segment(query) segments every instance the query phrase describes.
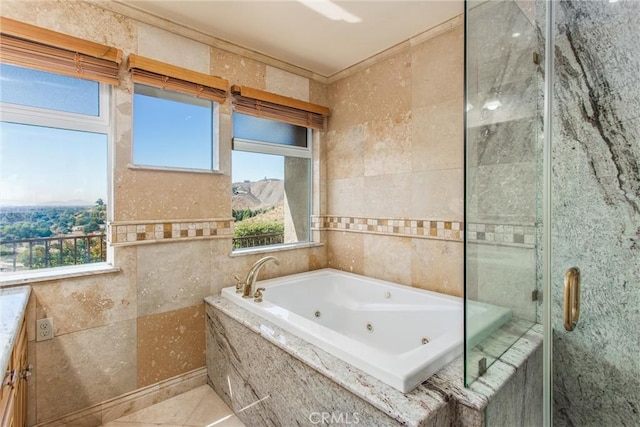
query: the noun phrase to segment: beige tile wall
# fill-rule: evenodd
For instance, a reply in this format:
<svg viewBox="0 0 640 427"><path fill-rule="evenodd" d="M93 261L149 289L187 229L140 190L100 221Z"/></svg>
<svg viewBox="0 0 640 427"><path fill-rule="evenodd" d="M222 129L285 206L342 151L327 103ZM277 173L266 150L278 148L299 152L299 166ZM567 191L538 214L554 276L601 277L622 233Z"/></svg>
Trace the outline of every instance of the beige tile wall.
<svg viewBox="0 0 640 427"><path fill-rule="evenodd" d="M200 224L227 220L230 213L231 101L220 106L220 175L132 169L132 84L123 64L121 86L113 89L112 220L113 259L120 272L95 276L36 283L28 309L29 359L36 368L30 384L29 425L49 421L191 370L204 365L204 321L202 315L202 298L234 284L233 274L242 275L262 255L232 256L230 235L165 235L165 225ZM224 43L207 43L182 36L193 32L135 12L136 20L112 11L127 6L96 2L2 1L1 15L123 49L125 56L135 52L226 78L233 84L246 85L329 106L332 111L328 132L314 135L313 215L327 219L332 215L347 217L429 221L452 224L462 221L462 143L461 126L462 84L462 26L457 27L399 51L329 84L307 73L291 74L291 66L276 67L272 59L259 57L255 52L233 53L220 48ZM266 265L262 274L269 278L328 266L406 284L458 295L462 292L462 245L458 238L443 235L422 236L357 233L318 227L312 235L325 246L279 252L280 266ZM56 337L50 341L35 343L35 318L54 317ZM136 226L135 239L120 227Z"/></svg>
<svg viewBox="0 0 640 427"><path fill-rule="evenodd" d="M220 174L207 174L135 169L130 168L132 147L132 84L123 64L121 70L121 86L112 89L113 109L112 207L113 211L109 237L113 244L114 262L120 272L33 284L33 296L28 307L29 360L36 368L29 384L29 425L50 421L204 366L205 362L203 298L234 284L233 274L243 275L261 255L231 256L231 164L231 100L220 106ZM4 16L120 48L126 56L135 53L228 79L233 84L247 85L318 103L326 103L326 85L261 62L253 52L248 58L180 35L180 26L161 28L97 7L101 2L2 1L0 12ZM267 278L326 267L326 251L324 246L279 252L280 266L267 265L260 276ZM56 337L51 341L35 342L34 319L53 316ZM320 163L319 137L315 137L316 166ZM315 178L314 188L320 189L319 172Z"/></svg>
<svg viewBox="0 0 640 427"><path fill-rule="evenodd" d="M342 73L340 79L329 84L328 94L332 115L325 139L327 210L314 224L327 232L328 266L413 286L460 296L463 292L463 132L463 26L459 17L417 41L408 42L397 48L398 52L353 71ZM408 229L386 229L377 225L391 218L404 225L415 221L433 224L452 224L458 229ZM358 221L374 225L368 229L358 226ZM340 221L356 223L348 226Z"/></svg>
<svg viewBox="0 0 640 427"><path fill-rule="evenodd" d="M157 383L162 380L187 372L205 365L205 331L204 302L199 302L198 304L184 308L137 318L137 388Z"/></svg>

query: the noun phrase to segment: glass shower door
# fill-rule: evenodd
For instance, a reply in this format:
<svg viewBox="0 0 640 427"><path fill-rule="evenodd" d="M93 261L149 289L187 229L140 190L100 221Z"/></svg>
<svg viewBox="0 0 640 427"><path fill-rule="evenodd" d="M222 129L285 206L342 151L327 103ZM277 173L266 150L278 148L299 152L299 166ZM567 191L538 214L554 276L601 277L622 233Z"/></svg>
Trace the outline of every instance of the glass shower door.
<svg viewBox="0 0 640 427"><path fill-rule="evenodd" d="M540 91L540 66L532 55L538 48L538 32L535 25L535 11L533 1L499 1L467 0L466 5L466 111L465 224L466 228L465 251L465 384L470 385L538 321L539 293L537 231L540 225L538 202L542 193L540 178L542 115ZM497 328L478 329L473 319L474 310L494 310L506 321Z"/></svg>
<svg viewBox="0 0 640 427"><path fill-rule="evenodd" d="M545 336L545 344L552 343L550 366L552 421L554 426L617 426L640 425L640 241L640 30L640 2L634 0L552 1L553 71L551 75L550 156L548 199L550 219L549 289L550 293L551 336ZM580 272L579 319L571 332L572 321L564 316L572 313L571 301L567 294L573 286L567 272L575 266Z"/></svg>

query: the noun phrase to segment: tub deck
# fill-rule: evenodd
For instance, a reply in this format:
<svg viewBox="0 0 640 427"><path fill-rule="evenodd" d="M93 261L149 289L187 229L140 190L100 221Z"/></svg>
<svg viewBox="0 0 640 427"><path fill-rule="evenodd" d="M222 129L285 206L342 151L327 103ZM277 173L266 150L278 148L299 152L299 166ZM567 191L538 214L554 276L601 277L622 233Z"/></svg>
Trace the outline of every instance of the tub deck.
<svg viewBox="0 0 640 427"><path fill-rule="evenodd" d="M448 419L447 423L454 421L454 425L481 425L483 413L489 401L514 374L517 367L526 363L527 359L542 345L541 325L536 325L521 336L522 321L513 319L494 332L491 338L499 341L505 337L517 342L503 356L509 363L497 361L483 378L476 391L463 386L463 358L459 356L409 393L403 393L367 374L329 353L312 345L295 335L259 316L220 296L206 297L207 313L207 362L210 383L230 407L235 410L243 421L261 424L261 420L251 418L249 411L245 409L246 421L239 411L258 400L242 401L237 389L267 390L266 394L291 393L289 385L276 376L250 375L242 371L261 360L260 356L244 361L238 359L238 348L251 352L259 336L266 342L309 367L320 376L331 380L341 390L345 390L387 416L400 425L416 426L435 425L443 421L441 417L445 412L456 420ZM338 405L335 395L336 389L332 388L322 397L329 399L327 405ZM240 372L241 379L240 384L234 384L230 379L229 372ZM277 412L282 409L268 407L268 399L259 404L261 409ZM263 363L275 364L286 363L273 356ZM294 398L305 390L293 390ZM302 378L301 380L316 383L310 379ZM227 328L235 324L233 332ZM516 341L514 333L521 338ZM257 372L262 372L258 365Z"/></svg>
<svg viewBox="0 0 640 427"><path fill-rule="evenodd" d="M251 298L242 298L233 286L222 290L223 297L285 329L402 392L408 392L463 353L463 298L422 290L328 268L259 282L256 286L267 288L263 293L263 302L257 303ZM511 317L510 310L485 304L470 302L471 325L474 330L469 334L478 340L485 337Z"/></svg>

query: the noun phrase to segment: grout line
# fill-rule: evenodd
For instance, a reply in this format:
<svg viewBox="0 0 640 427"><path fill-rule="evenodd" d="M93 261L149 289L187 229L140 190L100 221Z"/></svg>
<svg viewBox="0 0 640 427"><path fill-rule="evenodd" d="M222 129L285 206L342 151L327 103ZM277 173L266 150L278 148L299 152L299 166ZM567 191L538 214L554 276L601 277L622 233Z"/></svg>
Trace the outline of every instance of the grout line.
<svg viewBox="0 0 640 427"><path fill-rule="evenodd" d="M196 404L193 409L189 414L186 419L184 425L183 423L183 427L193 427L188 424L188 423L192 416L206 397L207 393L207 391L204 392L201 398ZM203 387L207 386L206 387L210 388L210 386L208 385L203 385L205 386L200 386L199 388ZM193 390L197 390L197 387L196 389Z"/></svg>

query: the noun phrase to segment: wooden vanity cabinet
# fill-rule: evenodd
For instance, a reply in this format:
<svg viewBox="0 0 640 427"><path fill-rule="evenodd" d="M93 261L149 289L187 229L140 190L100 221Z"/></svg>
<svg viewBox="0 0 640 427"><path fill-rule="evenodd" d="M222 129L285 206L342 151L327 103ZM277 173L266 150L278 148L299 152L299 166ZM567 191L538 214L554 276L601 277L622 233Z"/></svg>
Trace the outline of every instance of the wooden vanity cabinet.
<svg viewBox="0 0 640 427"><path fill-rule="evenodd" d="M28 376L27 353L27 339L25 322L23 321L8 363L7 372L3 379L0 391L0 427L25 427L27 422L27 381Z"/></svg>

